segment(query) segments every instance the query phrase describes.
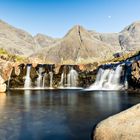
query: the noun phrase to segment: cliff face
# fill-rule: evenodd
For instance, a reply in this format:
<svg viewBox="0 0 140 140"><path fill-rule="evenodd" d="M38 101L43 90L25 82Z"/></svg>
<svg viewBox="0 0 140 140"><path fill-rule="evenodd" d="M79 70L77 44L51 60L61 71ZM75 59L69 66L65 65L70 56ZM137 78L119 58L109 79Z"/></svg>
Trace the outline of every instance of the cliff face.
<svg viewBox="0 0 140 140"><path fill-rule="evenodd" d="M44 62L58 63L62 62L67 63L84 63L104 61L112 58L114 53L120 52L124 53L129 52L140 50L140 22L135 22L130 25L120 32L118 33L98 33L94 31L91 31L87 30L80 26L74 26L63 38L59 39L55 39L42 34L38 34L34 37L32 36L28 33L24 31L11 26L6 23L2 21L0 21L0 48L2 48L13 54L18 55L22 55L27 57L30 56L30 58L41 58L39 59L46 61Z"/></svg>
<svg viewBox="0 0 140 140"><path fill-rule="evenodd" d="M133 62L131 68L131 72L130 76L128 80L129 82L130 88L135 89L140 89L140 70L139 72L140 68L140 60L138 61Z"/></svg>

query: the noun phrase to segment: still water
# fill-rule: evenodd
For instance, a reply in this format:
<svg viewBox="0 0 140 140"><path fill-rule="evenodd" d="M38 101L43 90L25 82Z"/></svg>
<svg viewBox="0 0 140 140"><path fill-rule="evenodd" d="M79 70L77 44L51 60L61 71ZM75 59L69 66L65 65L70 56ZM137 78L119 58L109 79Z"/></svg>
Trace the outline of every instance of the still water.
<svg viewBox="0 0 140 140"><path fill-rule="evenodd" d="M90 140L93 127L100 121L106 118L111 115L115 114L136 104L140 102L140 98L138 94L129 94L126 92L109 92L97 91L91 92L75 90L35 90L37 91L29 90L15 90L5 93L0 93L0 140Z"/></svg>

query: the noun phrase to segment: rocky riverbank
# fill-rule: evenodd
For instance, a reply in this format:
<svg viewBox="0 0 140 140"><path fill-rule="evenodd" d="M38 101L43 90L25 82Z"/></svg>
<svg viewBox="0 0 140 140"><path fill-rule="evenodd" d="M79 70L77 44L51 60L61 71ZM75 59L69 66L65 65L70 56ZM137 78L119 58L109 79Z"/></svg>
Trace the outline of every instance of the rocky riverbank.
<svg viewBox="0 0 140 140"><path fill-rule="evenodd" d="M23 88L24 86L25 79L27 68L27 64L31 64L32 66L31 71L31 75L30 75L32 83L34 84L38 77L38 72L40 65L43 69L43 70L41 74L43 75L50 72L50 66L53 66L52 70L53 74L53 79L52 86L58 88L56 87L62 86L60 82L62 77L62 73L64 73L66 79L67 79L66 74L67 76L69 72L72 67L78 72L78 77L77 86L82 87L87 87L94 83L96 76L97 73L99 68L108 69L114 69L117 65L122 64L123 68L122 75L124 75L127 77L128 85L128 90L139 90L140 84L140 70L139 72L140 66L140 60L138 59L140 55L138 54L132 57L128 58L125 59L125 62L122 58L120 62L113 62L111 61L107 63L108 62L101 63L95 62L97 63L81 64L76 65L68 64L59 64L55 65L51 64L42 64L41 65L42 61L38 59L33 59L35 60L29 59L28 61L25 59L21 61L17 60L17 56L12 57L12 59L8 59L9 55L5 56L1 55L0 60L0 73L1 77L4 81L0 82L3 88L3 83L6 83L8 89L9 88ZM49 77L46 77L46 80L49 81ZM121 79L125 80L122 76ZM47 86L50 83L46 83Z"/></svg>

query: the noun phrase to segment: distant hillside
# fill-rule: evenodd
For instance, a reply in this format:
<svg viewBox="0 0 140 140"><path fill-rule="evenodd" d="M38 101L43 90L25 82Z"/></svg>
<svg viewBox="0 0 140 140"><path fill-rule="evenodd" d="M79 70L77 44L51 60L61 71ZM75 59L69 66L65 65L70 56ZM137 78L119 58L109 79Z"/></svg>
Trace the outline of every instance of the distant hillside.
<svg viewBox="0 0 140 140"><path fill-rule="evenodd" d="M140 50L140 21L135 22L123 29L121 32L117 33L98 33L94 31L88 30L87 30L81 26L78 25L73 27L63 38L59 39L55 39L51 37L45 36L47 35L38 34L34 37L28 33L20 29L18 29L0 20L0 48L1 48L15 55L20 55L26 57L34 58L38 58L43 60L47 62L56 63L64 62L65 63L77 63L91 62L104 61L113 58L113 54L120 52L125 53L132 52Z"/></svg>
<svg viewBox="0 0 140 140"><path fill-rule="evenodd" d="M35 49L35 45L36 45L34 41L34 39L31 35L24 31L13 27L2 21L0 21L0 48L2 48L13 54L23 55L27 56L31 55L34 51Z"/></svg>

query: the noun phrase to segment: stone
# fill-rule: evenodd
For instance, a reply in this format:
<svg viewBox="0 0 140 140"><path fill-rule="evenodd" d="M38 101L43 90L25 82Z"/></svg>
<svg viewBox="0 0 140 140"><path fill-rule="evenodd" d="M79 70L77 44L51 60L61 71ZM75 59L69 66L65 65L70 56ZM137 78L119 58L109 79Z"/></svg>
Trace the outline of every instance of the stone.
<svg viewBox="0 0 140 140"><path fill-rule="evenodd" d="M131 108L119 113L104 120L98 124L94 132L93 139L94 140L140 140L140 104L137 104Z"/></svg>

